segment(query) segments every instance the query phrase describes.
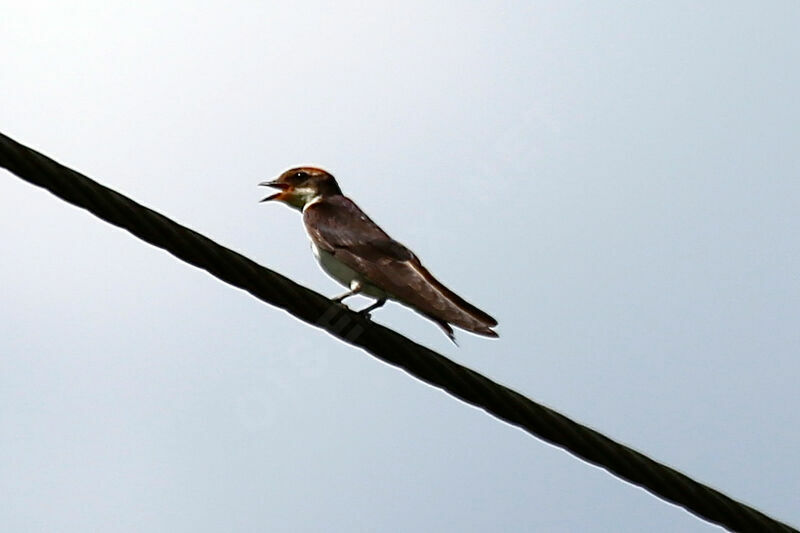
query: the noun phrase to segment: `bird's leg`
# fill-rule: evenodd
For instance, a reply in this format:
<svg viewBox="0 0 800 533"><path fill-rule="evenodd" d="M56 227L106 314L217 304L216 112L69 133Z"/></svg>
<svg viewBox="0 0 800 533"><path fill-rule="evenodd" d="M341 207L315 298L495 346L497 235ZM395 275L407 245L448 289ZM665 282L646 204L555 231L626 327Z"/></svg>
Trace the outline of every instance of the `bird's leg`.
<svg viewBox="0 0 800 533"><path fill-rule="evenodd" d="M333 302L341 303L345 299L349 297L360 293L363 289L363 285L357 281L353 281L350 286L350 290L343 294L339 296L332 298Z"/></svg>
<svg viewBox="0 0 800 533"><path fill-rule="evenodd" d="M358 312L362 315L369 318L371 311L372 311L383 306L386 302L388 300L384 297L379 299L371 305L364 309Z"/></svg>

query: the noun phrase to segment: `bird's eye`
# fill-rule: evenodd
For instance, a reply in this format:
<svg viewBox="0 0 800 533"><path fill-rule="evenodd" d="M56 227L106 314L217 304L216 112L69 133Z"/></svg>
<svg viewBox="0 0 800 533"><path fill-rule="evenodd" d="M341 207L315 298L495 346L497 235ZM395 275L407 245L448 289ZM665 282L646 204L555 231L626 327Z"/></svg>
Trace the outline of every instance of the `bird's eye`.
<svg viewBox="0 0 800 533"><path fill-rule="evenodd" d="M304 177L305 175L305 173L301 171L295 174L295 178L300 179Z"/></svg>

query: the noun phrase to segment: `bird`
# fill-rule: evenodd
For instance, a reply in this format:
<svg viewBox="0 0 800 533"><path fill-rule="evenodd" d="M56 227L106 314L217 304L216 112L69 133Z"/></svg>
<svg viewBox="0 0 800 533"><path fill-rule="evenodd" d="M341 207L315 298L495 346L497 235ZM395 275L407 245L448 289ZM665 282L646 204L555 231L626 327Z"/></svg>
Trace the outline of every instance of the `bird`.
<svg viewBox="0 0 800 533"><path fill-rule="evenodd" d="M492 328L497 325L497 321L447 288L424 267L418 257L404 245L393 239L364 213L351 199L344 195L334 176L326 170L311 166L289 168L273 180L258 183L279 191L264 198L260 202L278 201L301 212L305 228L311 243L312 252L323 271L349 290L333 299L336 303L357 294L375 299L374 303L359 312L366 317L390 300L403 304L437 324L452 342L456 343L452 325L478 335L495 338L499 336Z"/></svg>

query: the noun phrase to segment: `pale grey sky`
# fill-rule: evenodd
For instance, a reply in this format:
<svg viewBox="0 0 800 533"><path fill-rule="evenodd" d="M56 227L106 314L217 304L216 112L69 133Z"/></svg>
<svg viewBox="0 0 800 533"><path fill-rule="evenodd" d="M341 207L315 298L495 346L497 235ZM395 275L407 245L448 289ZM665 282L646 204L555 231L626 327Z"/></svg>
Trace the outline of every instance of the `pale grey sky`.
<svg viewBox="0 0 800 533"><path fill-rule="evenodd" d="M332 295L341 289L315 266L298 214L279 206L260 204L257 183L298 162L326 166L362 208L452 288L499 319L499 341L459 333L457 349L429 322L395 304L375 313L376 320L781 520L800 526L800 238L800 71L800 5L796 2L602 2L409 3L392 9L358 3L150 2L31 2L5 5L0 23L1 131L316 290ZM714 527L351 348L1 171L0 358L0 521L8 531L714 531Z"/></svg>

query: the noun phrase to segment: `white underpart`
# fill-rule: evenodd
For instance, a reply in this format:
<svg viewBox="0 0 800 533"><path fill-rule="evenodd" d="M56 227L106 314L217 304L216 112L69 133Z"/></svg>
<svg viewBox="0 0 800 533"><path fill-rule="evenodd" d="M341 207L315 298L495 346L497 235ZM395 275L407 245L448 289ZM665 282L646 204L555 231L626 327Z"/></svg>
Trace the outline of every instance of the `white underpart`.
<svg viewBox="0 0 800 533"><path fill-rule="evenodd" d="M377 287L368 283L361 275L342 262L337 259L330 253L321 249L312 241L311 243L312 251L320 266L325 273L344 286L352 290L361 284L362 288L361 294L375 298L384 298L388 296L384 291Z"/></svg>
<svg viewBox="0 0 800 533"><path fill-rule="evenodd" d="M388 297L384 291L373 285L368 283L361 275L342 262L335 258L331 253L319 248L312 240L311 245L313 254L323 271L339 283L351 290L355 290L360 285L362 288L360 294L378 299ZM303 212L312 205L322 200L322 197L316 194L312 195L310 189L307 197L304 195L305 189L295 189L295 193L298 193L306 199L306 203L303 207Z"/></svg>

